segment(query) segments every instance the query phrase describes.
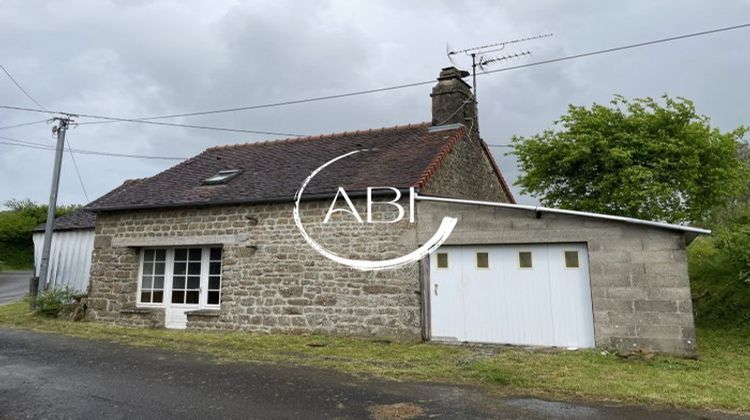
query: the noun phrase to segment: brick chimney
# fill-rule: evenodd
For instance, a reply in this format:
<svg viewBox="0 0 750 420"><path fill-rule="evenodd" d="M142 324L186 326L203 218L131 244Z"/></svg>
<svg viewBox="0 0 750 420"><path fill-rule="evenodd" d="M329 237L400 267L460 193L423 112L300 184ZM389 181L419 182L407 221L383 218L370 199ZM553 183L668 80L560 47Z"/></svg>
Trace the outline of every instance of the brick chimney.
<svg viewBox="0 0 750 420"><path fill-rule="evenodd" d="M471 86L462 79L470 74L466 71L459 70L455 67L448 67L442 69L438 78L438 82L434 87L431 94L432 100L432 126L460 123L472 128L472 140L478 140L478 125L476 108L473 94L471 90Z"/></svg>

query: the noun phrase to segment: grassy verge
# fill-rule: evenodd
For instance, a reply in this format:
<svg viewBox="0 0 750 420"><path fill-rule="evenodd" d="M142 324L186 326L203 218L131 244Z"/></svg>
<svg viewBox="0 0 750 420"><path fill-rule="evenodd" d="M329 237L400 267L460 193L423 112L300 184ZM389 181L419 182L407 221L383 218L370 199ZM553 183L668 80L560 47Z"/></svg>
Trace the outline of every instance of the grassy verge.
<svg viewBox="0 0 750 420"><path fill-rule="evenodd" d="M6 264L0 263L0 272L7 271L33 271L34 269L33 265L31 266L11 266Z"/></svg>
<svg viewBox="0 0 750 420"><path fill-rule="evenodd" d="M27 303L22 302L0 306L0 326L64 334L77 337L105 340L138 346L148 346L209 354L225 361L247 361L285 363L332 368L359 375L373 375L400 380L420 380L479 385L498 392L528 394L548 397L597 399L750 412L750 332L699 329L700 360L688 360L666 356L625 360L613 355L604 355L596 351L557 352L533 351L516 348L491 349L487 348L447 346L424 343L385 343L365 339L290 335L260 335L237 332L206 332L138 329L90 323L76 323L42 318L29 312Z"/></svg>

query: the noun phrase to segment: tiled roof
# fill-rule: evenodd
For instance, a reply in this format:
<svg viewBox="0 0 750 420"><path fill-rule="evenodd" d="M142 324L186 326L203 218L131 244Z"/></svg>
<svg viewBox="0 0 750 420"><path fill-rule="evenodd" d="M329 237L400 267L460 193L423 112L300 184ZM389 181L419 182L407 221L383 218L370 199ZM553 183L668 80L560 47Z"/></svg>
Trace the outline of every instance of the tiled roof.
<svg viewBox="0 0 750 420"><path fill-rule="evenodd" d="M54 231L78 230L89 229L94 229L96 218L95 214L82 208L70 214L60 217L55 220L55 226ZM37 232L44 232L45 228L45 224L41 224L32 231Z"/></svg>
<svg viewBox="0 0 750 420"><path fill-rule="evenodd" d="M152 177L135 182L126 183L88 205L87 209L97 211L184 206L266 202L291 199L307 176L315 169L332 159L352 151L366 149L371 150L359 153L338 161L317 174L305 190L305 196L334 194L338 186L344 187L348 192L364 190L368 186L386 186L399 188L422 187L437 168L456 142L463 138L466 131L465 127L458 125L440 130L431 130L428 123L292 139L214 147ZM223 185L204 185L203 181L221 171L238 169L242 172Z"/></svg>

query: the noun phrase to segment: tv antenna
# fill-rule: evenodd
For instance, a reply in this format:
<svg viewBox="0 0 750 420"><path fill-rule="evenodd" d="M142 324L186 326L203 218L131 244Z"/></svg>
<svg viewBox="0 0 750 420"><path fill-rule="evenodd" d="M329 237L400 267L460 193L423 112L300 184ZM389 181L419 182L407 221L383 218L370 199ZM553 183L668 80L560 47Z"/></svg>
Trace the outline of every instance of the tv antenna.
<svg viewBox="0 0 750 420"><path fill-rule="evenodd" d="M503 50L509 45L545 38L553 36L551 33L542 34L499 42L457 50L453 50L450 45L446 45L446 53L451 63L456 64L454 60L453 56L461 54L472 57L472 85L474 97L476 103L477 91L476 78L477 68L483 71L486 66L500 62L531 55L529 50L511 53L499 56L488 56L488 54L495 53Z"/></svg>

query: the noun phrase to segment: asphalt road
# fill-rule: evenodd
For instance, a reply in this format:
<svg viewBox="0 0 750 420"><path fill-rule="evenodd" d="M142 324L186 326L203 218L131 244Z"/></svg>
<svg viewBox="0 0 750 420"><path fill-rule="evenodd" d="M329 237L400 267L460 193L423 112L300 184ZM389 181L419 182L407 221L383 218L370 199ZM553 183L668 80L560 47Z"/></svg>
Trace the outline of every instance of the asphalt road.
<svg viewBox="0 0 750 420"><path fill-rule="evenodd" d="M0 273L0 304L12 302L18 300L28 293L29 287L29 280L33 273L29 271L5 271Z"/></svg>
<svg viewBox="0 0 750 420"><path fill-rule="evenodd" d="M68 337L60 335L0 329L0 418L105 418L109 419L154 418L339 418L404 418L386 416L390 414L415 414L419 418L467 419L474 418L642 418L677 419L730 417L716 413L590 403L558 402L530 398L506 397L488 394L471 388L425 383L395 382L372 379L359 379L332 371L297 367L243 363L222 363L194 354L151 349Z"/></svg>

